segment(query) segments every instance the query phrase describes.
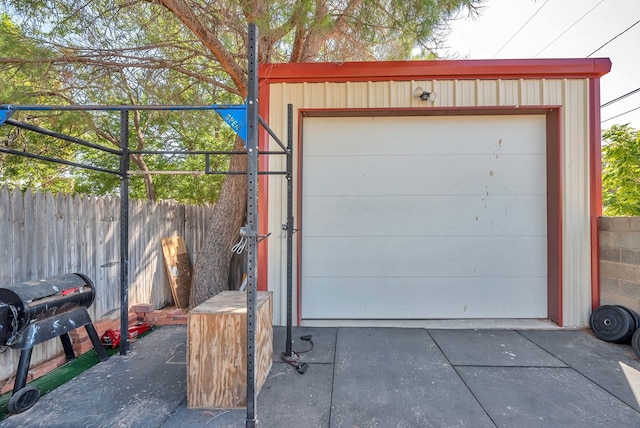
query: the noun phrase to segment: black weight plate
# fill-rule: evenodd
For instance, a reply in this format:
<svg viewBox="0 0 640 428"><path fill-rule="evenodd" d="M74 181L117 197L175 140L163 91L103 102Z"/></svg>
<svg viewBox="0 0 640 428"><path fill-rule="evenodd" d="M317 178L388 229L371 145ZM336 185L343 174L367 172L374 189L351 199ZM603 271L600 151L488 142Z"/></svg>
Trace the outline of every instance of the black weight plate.
<svg viewBox="0 0 640 428"><path fill-rule="evenodd" d="M636 329L632 337L631 344L636 355L640 360L640 329Z"/></svg>
<svg viewBox="0 0 640 428"><path fill-rule="evenodd" d="M636 330L640 328L640 314L633 310L624 306L618 305L616 306L618 306L630 313L635 322L635 328Z"/></svg>
<svg viewBox="0 0 640 428"><path fill-rule="evenodd" d="M635 321L629 312L617 306L609 305L603 305L594 310L590 318L590 326L596 336L602 340L615 343L624 343L629 341L635 329Z"/></svg>
<svg viewBox="0 0 640 428"><path fill-rule="evenodd" d="M27 386L20 389L15 393L11 397L7 405L8 411L13 414L21 413L31 408L38 400L40 396L40 392L38 388L34 386Z"/></svg>

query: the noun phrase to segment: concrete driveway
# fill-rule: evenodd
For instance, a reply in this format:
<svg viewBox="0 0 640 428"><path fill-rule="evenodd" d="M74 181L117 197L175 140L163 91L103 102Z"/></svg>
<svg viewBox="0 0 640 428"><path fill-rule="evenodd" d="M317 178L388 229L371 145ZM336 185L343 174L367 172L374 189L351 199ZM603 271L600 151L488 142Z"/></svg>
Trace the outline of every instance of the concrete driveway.
<svg viewBox="0 0 640 428"><path fill-rule="evenodd" d="M258 398L259 427L575 427L640 427L640 363L629 345L615 345L597 340L588 330L499 330L396 328L294 328L294 349L304 350L310 345L299 337L311 333L314 349L300 358L310 366L304 375L279 360L285 344L284 328L276 327L274 331L274 365ZM165 326L134 343L132 356L115 356L91 369L45 396L30 410L0 422L1 427L243 427L246 414L244 410L189 410L186 406L186 328L182 326Z"/></svg>

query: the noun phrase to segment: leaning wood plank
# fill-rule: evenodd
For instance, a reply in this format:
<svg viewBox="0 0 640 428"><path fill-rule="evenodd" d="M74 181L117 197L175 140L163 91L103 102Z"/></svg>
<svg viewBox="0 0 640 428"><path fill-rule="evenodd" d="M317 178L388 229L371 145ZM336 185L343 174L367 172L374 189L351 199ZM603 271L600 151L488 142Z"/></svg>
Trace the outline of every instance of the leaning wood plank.
<svg viewBox="0 0 640 428"><path fill-rule="evenodd" d="M178 308L188 308L192 274L192 268L183 237L173 237L161 239L167 274L175 303Z"/></svg>

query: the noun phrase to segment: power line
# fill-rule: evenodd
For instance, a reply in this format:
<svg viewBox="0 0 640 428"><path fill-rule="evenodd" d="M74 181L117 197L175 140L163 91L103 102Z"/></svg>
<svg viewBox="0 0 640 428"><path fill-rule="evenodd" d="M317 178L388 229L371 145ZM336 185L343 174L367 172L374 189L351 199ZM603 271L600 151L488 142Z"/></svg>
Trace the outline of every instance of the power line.
<svg viewBox="0 0 640 428"><path fill-rule="evenodd" d="M534 56L535 58L539 55L560 38L570 30L590 13L602 3L604 2L604 0L600 0L599 2L583 15L581 17L554 39Z"/></svg>
<svg viewBox="0 0 640 428"><path fill-rule="evenodd" d="M528 23L532 20L549 1L550 0L546 0L527 20L524 24L522 24L520 28L510 37L498 51L494 54L492 58L494 58L513 40Z"/></svg>
<svg viewBox="0 0 640 428"><path fill-rule="evenodd" d="M600 107L603 108L615 103L621 100L638 92L640 92L640 88L638 88L625 94L608 102L601 105Z"/></svg>
<svg viewBox="0 0 640 428"><path fill-rule="evenodd" d="M601 121L601 123L603 123L614 119L632 112L638 110L640 110L640 106L637 107L617 115Z"/></svg>
<svg viewBox="0 0 640 428"><path fill-rule="evenodd" d="M585 57L588 58L594 54L614 40L620 36L628 31L639 23L640 23L640 19L626 29L615 36L598 48L594 51Z"/></svg>

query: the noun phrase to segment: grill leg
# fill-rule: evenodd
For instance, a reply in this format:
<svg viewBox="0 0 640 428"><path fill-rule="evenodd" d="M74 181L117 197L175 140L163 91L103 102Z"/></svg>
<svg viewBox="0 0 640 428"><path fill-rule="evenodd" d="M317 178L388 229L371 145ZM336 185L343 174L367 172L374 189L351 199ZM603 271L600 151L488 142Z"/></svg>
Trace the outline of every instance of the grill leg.
<svg viewBox="0 0 640 428"><path fill-rule="evenodd" d="M90 339L97 354L100 361L102 362L107 360L108 356L92 323L90 323L85 325L85 328Z"/></svg>
<svg viewBox="0 0 640 428"><path fill-rule="evenodd" d="M21 350L16 376L14 384L13 393L14 394L25 386L32 353L33 347L29 347Z"/></svg>
<svg viewBox="0 0 640 428"><path fill-rule="evenodd" d="M65 353L66 361L70 361L75 359L75 352L74 352L72 343L70 337L68 333L63 333L60 337L61 342Z"/></svg>

